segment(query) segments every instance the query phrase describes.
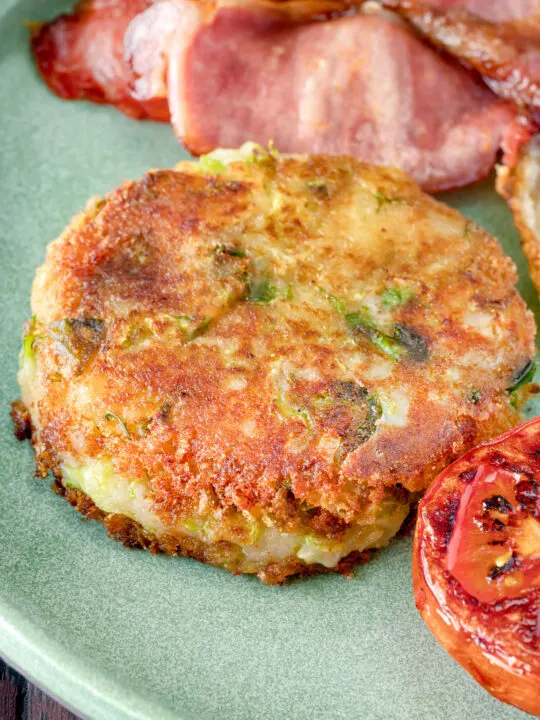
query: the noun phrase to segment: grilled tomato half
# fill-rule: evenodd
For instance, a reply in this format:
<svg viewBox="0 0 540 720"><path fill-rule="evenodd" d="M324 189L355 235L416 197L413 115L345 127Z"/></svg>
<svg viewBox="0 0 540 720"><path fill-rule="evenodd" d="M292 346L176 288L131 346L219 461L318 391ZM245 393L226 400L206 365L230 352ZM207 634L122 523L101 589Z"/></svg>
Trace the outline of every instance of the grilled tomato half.
<svg viewBox="0 0 540 720"><path fill-rule="evenodd" d="M540 715L540 416L517 427L466 454L441 473L420 504L413 553L413 580L417 607L433 634L453 657L482 685L497 698L535 715Z"/></svg>

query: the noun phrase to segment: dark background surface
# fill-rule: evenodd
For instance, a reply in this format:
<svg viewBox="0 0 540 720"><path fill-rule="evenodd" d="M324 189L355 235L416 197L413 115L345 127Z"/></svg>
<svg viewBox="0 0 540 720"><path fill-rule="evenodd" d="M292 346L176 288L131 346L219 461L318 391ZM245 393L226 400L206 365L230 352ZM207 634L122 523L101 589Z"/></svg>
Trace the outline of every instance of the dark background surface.
<svg viewBox="0 0 540 720"><path fill-rule="evenodd" d="M47 695L21 675L9 667L0 659L0 720L79 720L76 716Z"/></svg>

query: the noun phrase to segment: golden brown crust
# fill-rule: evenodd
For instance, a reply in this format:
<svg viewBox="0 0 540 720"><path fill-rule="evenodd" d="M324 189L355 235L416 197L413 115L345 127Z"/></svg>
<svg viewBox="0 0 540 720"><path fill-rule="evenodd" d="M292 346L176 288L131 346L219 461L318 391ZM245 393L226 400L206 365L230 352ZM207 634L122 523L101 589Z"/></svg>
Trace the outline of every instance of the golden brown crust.
<svg viewBox="0 0 540 720"><path fill-rule="evenodd" d="M10 415L12 419L14 427L14 433L17 439L21 441L31 438L31 423L30 414L27 407L23 404L21 400L16 400L11 405L11 411Z"/></svg>
<svg viewBox="0 0 540 720"><path fill-rule="evenodd" d="M38 272L31 299L36 318L26 330L32 357L20 376L35 428L34 444L40 466L58 471L60 463L75 464L98 458L112 461L115 474L146 484L156 514L167 528L196 513L244 513L286 532L339 540L355 521L373 523L375 510L388 501L406 506L411 494L424 490L440 469L471 446L519 422L506 390L534 352L534 320L514 288L516 271L495 240L454 211L428 197L399 171L371 167L349 158L262 155L206 175L192 165L149 173L140 182L128 183L88 209L50 246L45 264Z"/></svg>
<svg viewBox="0 0 540 720"><path fill-rule="evenodd" d="M540 178L537 173L540 169L540 158L538 154L539 141L540 135L535 135L520 151L516 163L512 167L498 166L497 191L506 200L513 215L514 221L520 235L523 250L528 262L530 275L538 291L540 291L540 228L536 214L536 209L540 203Z"/></svg>
<svg viewBox="0 0 540 720"><path fill-rule="evenodd" d="M132 519L120 514L108 514L99 509L87 495L79 490L65 487L59 478L53 484L54 491L65 497L72 506L85 517L102 522L107 530L109 536L120 542L126 547L134 549L145 549L154 554L160 554L186 556L211 565L223 566L225 557L230 570L236 573L247 571L235 568L234 559L237 549L229 543L221 542L214 544L208 544L189 536L183 538L168 536L158 538ZM281 563L273 562L257 572L257 577L267 585L280 585L292 576L308 576L320 573L338 573L346 577L350 576L355 565L369 561L373 551L365 551L361 553L352 552L340 561L335 568L330 569L319 564L308 565L301 560L287 560Z"/></svg>

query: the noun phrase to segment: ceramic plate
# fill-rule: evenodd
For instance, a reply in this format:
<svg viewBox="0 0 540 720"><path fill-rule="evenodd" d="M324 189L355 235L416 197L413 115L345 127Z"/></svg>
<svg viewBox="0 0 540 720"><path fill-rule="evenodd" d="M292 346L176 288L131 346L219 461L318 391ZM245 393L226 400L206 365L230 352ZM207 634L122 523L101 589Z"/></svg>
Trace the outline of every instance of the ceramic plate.
<svg viewBox="0 0 540 720"><path fill-rule="evenodd" d="M34 272L43 261L46 248L91 195L107 191L127 178L136 178L150 167L169 167L184 156L169 127L131 121L110 108L59 101L37 78L29 54L24 21L50 18L65 6L57 3L5 0L0 8L0 302L0 649L7 659L83 716L103 720L123 720L130 718L219 720L316 720L361 718L365 720L444 720L468 717L501 720L525 716L490 697L437 645L414 608L410 572L411 538L399 539L367 566L359 567L353 580L324 575L272 589L252 578L238 577L187 559L170 559L128 550L108 538L101 524L83 520L65 501L51 492L47 481L34 479L31 447L14 439L8 404L17 397L16 372L22 322L29 316L29 295ZM492 180L477 187L447 195L446 199L496 235L518 264L521 276L519 289L531 307L538 311L538 302L507 210L494 193Z"/></svg>

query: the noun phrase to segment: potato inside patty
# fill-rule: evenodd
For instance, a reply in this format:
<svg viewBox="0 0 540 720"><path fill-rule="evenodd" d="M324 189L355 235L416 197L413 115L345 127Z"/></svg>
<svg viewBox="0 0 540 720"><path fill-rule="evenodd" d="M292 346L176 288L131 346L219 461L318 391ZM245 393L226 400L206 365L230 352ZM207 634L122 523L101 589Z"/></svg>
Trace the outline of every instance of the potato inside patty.
<svg viewBox="0 0 540 720"><path fill-rule="evenodd" d="M19 378L40 474L53 472L62 491L79 510L104 521L111 534L129 544L192 557L239 572L254 573L267 582L280 582L290 574L345 568L364 550L383 546L397 533L413 502L446 464L474 445L519 421L515 384L534 354L534 320L514 288L516 269L495 240L469 220L426 195L400 171L369 166L347 157L283 155L249 144L238 151L221 150L172 170L156 170L91 203L50 247L33 285L32 316L25 327Z"/></svg>

